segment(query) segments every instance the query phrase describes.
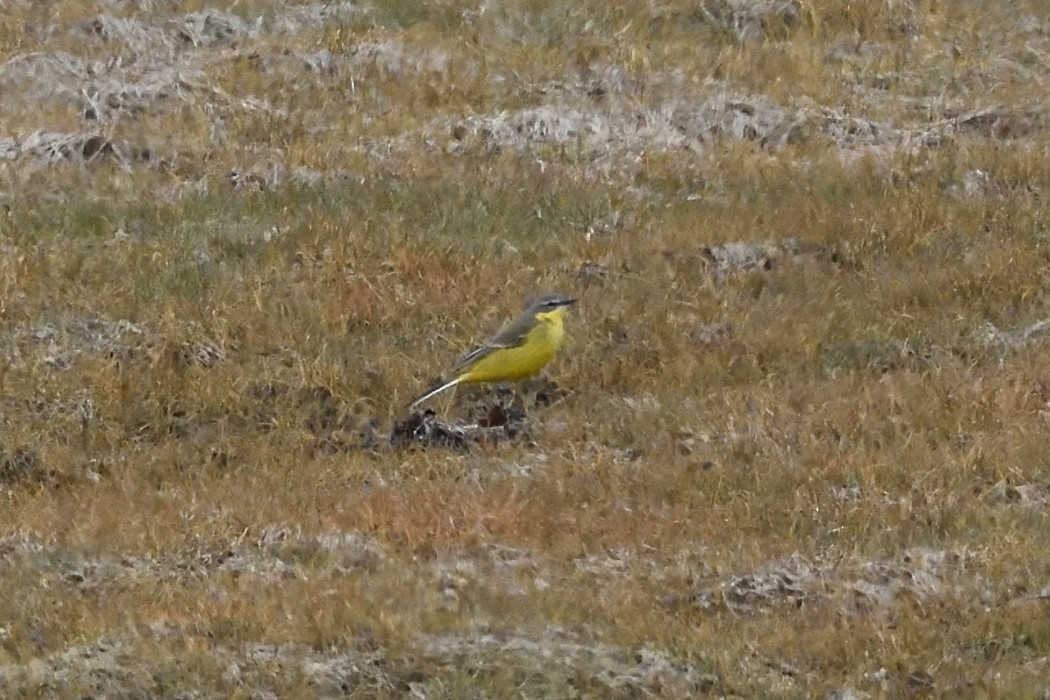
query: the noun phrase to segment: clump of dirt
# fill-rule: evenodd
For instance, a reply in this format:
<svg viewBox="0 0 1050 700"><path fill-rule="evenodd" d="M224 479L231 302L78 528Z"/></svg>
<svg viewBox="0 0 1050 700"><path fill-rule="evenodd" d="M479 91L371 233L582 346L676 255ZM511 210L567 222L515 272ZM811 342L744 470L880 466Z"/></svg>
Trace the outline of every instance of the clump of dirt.
<svg viewBox="0 0 1050 700"><path fill-rule="evenodd" d="M428 409L423 412L414 412L407 418L394 424L390 436L390 444L398 448L415 447L439 447L467 451L473 442L478 442L481 436L494 434L492 429L478 425L460 425L442 420L434 411ZM501 427L496 429L496 434L503 431Z"/></svg>
<svg viewBox="0 0 1050 700"><path fill-rule="evenodd" d="M1043 509L1050 500L1050 494L1046 485L1035 483L1011 484L1004 480L994 485L985 496L990 502L1003 504L1014 505L1035 509Z"/></svg>
<svg viewBox="0 0 1050 700"><path fill-rule="evenodd" d="M990 323L986 323L972 333L972 338L986 349L996 350L1003 354L1035 344L1044 342L1050 332L1050 319L1043 319L1025 326L1009 329L1001 329Z"/></svg>
<svg viewBox="0 0 1050 700"><path fill-rule="evenodd" d="M25 448L20 448L7 453L0 453L0 484L11 486L28 483L35 484L47 483L55 477L40 464L40 458L36 452Z"/></svg>
<svg viewBox="0 0 1050 700"><path fill-rule="evenodd" d="M157 344L158 338L147 326L120 319L75 316L68 318L57 318L28 329L18 330L11 335L12 359L15 366L36 362L57 370L68 370L82 356L108 357L120 362L142 354Z"/></svg>
<svg viewBox="0 0 1050 700"><path fill-rule="evenodd" d="M575 639L561 629L553 628L536 637L503 631L471 632L459 634L420 634L416 639L424 655L433 662L447 668L449 664L483 676L495 668L514 669L553 694L569 686L586 695L592 693L608 696L636 696L689 697L712 690L720 682L717 676L699 671L689 663L673 658L664 652L647 647L632 649ZM426 696L427 683L418 686L421 695Z"/></svg>
<svg viewBox="0 0 1050 700"><path fill-rule="evenodd" d="M802 557L794 557L789 561L764 570L732 579L722 588L722 603L730 610L738 614L753 614L757 608L766 608L779 605L788 605L801 608L818 594L813 585L823 574L821 569Z"/></svg>
<svg viewBox="0 0 1050 700"><path fill-rule="evenodd" d="M467 451L471 444L491 444L506 440L515 441L527 440L530 436L529 427L535 419L537 410L556 404L568 396L569 392L548 379L538 378L524 383L520 392L500 387L495 390L495 403L491 399L491 394L468 393L467 407L464 412L469 418L464 422L444 418L431 409L414 412L405 419L395 423L390 434L390 444L399 448L412 447L440 447Z"/></svg>
<svg viewBox="0 0 1050 700"><path fill-rule="evenodd" d="M966 573L975 555L964 551L914 549L903 552L897 559L854 562L837 560L829 555L815 561L797 554L782 562L772 563L758 571L729 579L716 586L702 588L693 595L693 604L705 610L725 609L735 614L750 615L781 606L798 608L833 605L848 615L880 614L891 609L900 596L905 595L921 601L947 590L959 592L963 586L970 587L973 599L989 597L990 593L980 579Z"/></svg>

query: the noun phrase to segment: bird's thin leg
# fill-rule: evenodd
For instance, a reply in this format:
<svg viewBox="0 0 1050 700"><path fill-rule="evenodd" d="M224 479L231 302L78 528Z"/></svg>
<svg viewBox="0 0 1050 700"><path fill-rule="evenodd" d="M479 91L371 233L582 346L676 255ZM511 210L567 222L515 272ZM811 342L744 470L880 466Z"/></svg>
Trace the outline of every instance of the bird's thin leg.
<svg viewBox="0 0 1050 700"><path fill-rule="evenodd" d="M498 403L500 409L504 409L504 398L509 394L511 398L511 404L515 393L514 391L507 382L500 382L497 387L495 392ZM508 403L507 407L509 407Z"/></svg>
<svg viewBox="0 0 1050 700"><path fill-rule="evenodd" d="M517 416L523 419L527 417L527 404L525 390L520 383L511 385L511 383L503 382L499 384L496 392L498 401L499 408L506 417L509 420Z"/></svg>

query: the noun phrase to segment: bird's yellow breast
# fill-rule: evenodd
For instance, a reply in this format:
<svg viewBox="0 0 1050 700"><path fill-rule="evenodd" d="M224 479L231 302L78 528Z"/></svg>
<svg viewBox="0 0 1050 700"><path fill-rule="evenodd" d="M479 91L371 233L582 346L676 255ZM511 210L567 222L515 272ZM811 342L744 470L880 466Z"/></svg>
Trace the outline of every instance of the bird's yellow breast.
<svg viewBox="0 0 1050 700"><path fill-rule="evenodd" d="M523 342L518 346L494 350L476 363L463 375L462 380L466 382L496 382L521 380L535 374L544 368L555 356L562 345L564 338L563 320L565 309L559 308L549 312L536 314L537 323L531 328Z"/></svg>

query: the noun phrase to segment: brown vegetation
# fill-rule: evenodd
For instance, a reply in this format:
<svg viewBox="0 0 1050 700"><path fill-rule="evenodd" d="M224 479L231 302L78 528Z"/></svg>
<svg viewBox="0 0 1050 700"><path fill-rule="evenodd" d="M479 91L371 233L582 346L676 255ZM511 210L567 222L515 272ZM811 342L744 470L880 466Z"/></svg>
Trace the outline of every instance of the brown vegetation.
<svg viewBox="0 0 1050 700"><path fill-rule="evenodd" d="M1050 526L1047 187L1050 182L1050 14L1043 3L724 0L693 2L315 3L11 2L0 33L0 686L5 697L483 697L1033 697L1050 691ZM389 439L407 404L469 341L485 338L531 294L546 289L577 295L562 356L509 409L515 429L468 432L441 444ZM506 397L494 388L462 392L442 426L476 422Z"/></svg>

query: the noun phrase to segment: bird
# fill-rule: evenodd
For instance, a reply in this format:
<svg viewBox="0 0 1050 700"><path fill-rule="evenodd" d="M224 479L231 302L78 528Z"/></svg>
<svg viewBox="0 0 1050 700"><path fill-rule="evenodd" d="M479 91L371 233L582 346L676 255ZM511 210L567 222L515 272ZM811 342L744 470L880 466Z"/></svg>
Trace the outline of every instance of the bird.
<svg viewBox="0 0 1050 700"><path fill-rule="evenodd" d="M564 342L563 319L568 307L576 303L576 299L562 294L546 294L528 302L521 315L506 325L486 343L464 355L450 373L453 378L422 394L409 405L409 410L413 410L423 402L448 389L464 383L486 383L522 380L539 372L554 358Z"/></svg>

